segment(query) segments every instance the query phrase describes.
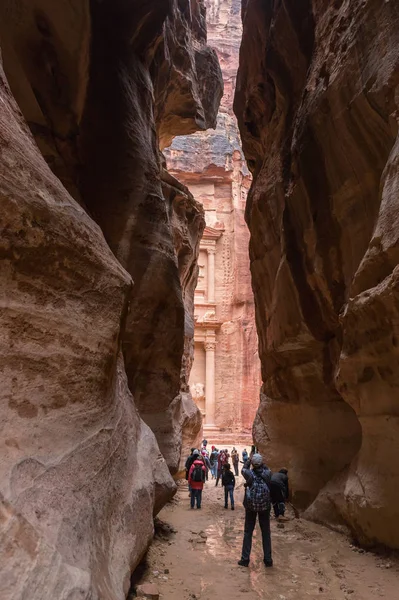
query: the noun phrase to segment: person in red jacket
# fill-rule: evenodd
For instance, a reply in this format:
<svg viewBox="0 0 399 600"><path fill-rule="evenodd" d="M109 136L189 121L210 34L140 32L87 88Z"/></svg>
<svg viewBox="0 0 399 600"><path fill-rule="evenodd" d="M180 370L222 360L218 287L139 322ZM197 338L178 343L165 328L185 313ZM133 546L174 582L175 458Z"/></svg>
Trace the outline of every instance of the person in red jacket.
<svg viewBox="0 0 399 600"><path fill-rule="evenodd" d="M191 498L190 502L191 506L191 509L194 509L195 502L196 500L197 509L201 509L202 496L202 492L205 480L206 472L206 468L203 459L199 456L193 463L190 469L189 474L189 479L188 479L191 492Z"/></svg>

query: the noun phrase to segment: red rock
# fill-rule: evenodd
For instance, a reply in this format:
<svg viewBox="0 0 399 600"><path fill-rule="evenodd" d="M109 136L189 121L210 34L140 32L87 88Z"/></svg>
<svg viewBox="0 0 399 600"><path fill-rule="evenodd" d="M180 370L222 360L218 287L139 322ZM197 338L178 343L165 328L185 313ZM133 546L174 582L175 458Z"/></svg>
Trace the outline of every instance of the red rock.
<svg viewBox="0 0 399 600"><path fill-rule="evenodd" d="M159 154L157 131L162 138L213 125L221 92L216 55L207 47L200 1L162 1L99 2L54 0L49 3L20 1L0 5L0 29L4 70L0 70L1 291L2 435L0 439L0 577L3 595L10 600L85 597L123 600L129 589L131 571L137 566L153 536L153 516L176 491L168 467L177 470L183 428L197 436L200 417L191 399L180 396L182 359L195 282L196 249L203 222L202 211L186 190L166 192L163 166ZM162 442L168 466L151 429L139 416L159 414L151 424Z"/></svg>
<svg viewBox="0 0 399 600"><path fill-rule="evenodd" d="M210 305L207 296L207 254L204 241L199 260L200 268L200 279L196 294L197 339L196 354L190 381L202 412L205 415L206 380L204 340L200 329L205 330L204 315L214 313L217 324L215 355L215 388L216 404L215 425L226 432L232 432L233 436L244 433L250 438L253 421L259 403L260 371L254 315L254 304L250 278L248 252L249 234L244 219L245 202L250 182L249 174L242 157L236 120L232 112L232 106L242 26L239 6L235 0L223 0L219 2L207 1L208 42L216 49L221 64L224 83L224 91L215 132L208 131L187 137L177 137L165 152L169 169L188 186L196 199L204 206L207 225L219 233L216 243L215 268L215 305ZM224 433L210 432L206 434L211 443L216 437L224 439ZM206 232L204 240L210 236Z"/></svg>
<svg viewBox="0 0 399 600"><path fill-rule="evenodd" d="M136 591L137 597L146 598L149 600L158 600L159 598L159 591L156 585L154 584L149 583L146 583L139 585L136 587Z"/></svg>
<svg viewBox="0 0 399 600"><path fill-rule="evenodd" d="M272 467L289 466L295 502L307 506L327 483L311 510L315 519L337 507L336 517L350 525L358 539L399 547L399 524L396 496L399 480L399 466L393 458L399 453L399 425L397 413L399 359L397 350L398 326L398 194L397 87L399 70L398 17L395 3L376 0L343 2L322 1L268 3L250 0L243 4L244 30L235 102L245 154L254 178L248 198L246 215L251 233L250 252L263 381L261 404L254 426L255 439Z"/></svg>

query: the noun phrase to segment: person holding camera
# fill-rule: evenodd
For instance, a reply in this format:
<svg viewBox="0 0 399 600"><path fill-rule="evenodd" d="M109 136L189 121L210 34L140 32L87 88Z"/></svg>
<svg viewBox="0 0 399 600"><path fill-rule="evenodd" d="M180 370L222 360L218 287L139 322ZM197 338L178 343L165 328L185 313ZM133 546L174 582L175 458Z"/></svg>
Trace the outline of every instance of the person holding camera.
<svg viewBox="0 0 399 600"><path fill-rule="evenodd" d="M244 535L241 558L238 562L238 566L249 567L253 533L258 518L261 531L264 559L264 563L266 567L273 567L270 528L270 521L271 499L270 493L271 471L263 462L263 457L258 453L254 453L251 458L245 464L242 470L242 474L246 482L245 487L245 495L244 500L245 516Z"/></svg>

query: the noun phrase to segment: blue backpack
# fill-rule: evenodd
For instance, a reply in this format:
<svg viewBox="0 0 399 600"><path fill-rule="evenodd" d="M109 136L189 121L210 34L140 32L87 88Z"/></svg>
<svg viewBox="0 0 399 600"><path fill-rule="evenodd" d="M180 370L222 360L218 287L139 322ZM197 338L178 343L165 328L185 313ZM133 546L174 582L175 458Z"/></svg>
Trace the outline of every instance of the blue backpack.
<svg viewBox="0 0 399 600"><path fill-rule="evenodd" d="M269 487L264 479L260 476L252 472L253 480L251 486L246 487L245 502L245 508L254 512L265 512L271 510L271 499Z"/></svg>

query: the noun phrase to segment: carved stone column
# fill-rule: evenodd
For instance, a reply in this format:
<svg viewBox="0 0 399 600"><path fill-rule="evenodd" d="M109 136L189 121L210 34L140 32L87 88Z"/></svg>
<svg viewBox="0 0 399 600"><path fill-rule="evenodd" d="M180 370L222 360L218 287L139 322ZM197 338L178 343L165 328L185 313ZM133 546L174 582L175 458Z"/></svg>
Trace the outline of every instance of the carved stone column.
<svg viewBox="0 0 399 600"><path fill-rule="evenodd" d="M208 303L215 303L215 248L207 248L208 260L208 292L207 299Z"/></svg>
<svg viewBox="0 0 399 600"><path fill-rule="evenodd" d="M216 401L215 396L215 357L216 341L206 341L204 345L206 353L206 375L205 398L205 419L204 430L216 430L217 428L215 424L215 405Z"/></svg>

